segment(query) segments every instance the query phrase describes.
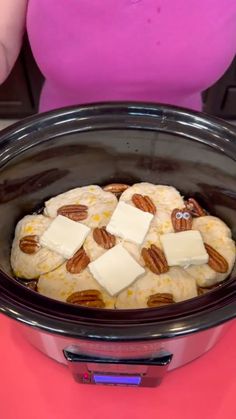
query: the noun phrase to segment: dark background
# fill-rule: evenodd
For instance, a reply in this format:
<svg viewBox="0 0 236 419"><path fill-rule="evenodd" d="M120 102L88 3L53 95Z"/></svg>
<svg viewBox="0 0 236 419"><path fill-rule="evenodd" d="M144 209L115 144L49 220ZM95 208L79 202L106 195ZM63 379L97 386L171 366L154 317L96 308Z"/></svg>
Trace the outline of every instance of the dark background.
<svg viewBox="0 0 236 419"><path fill-rule="evenodd" d="M27 39L25 39L21 53L11 74L7 80L0 88L0 118L19 118L28 116L37 112L40 92L42 86L43 78L33 58ZM227 119L236 120L236 57L231 66L220 80L203 94L204 106L204 111L211 114Z"/></svg>

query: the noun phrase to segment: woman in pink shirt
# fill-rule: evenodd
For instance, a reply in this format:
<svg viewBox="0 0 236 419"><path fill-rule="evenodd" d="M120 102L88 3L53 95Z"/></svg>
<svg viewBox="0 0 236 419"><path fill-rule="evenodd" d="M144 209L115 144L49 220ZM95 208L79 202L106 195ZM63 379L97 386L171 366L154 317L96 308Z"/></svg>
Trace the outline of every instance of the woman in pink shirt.
<svg viewBox="0 0 236 419"><path fill-rule="evenodd" d="M40 112L69 105L106 101L146 101L167 103L201 110L201 92L215 82L225 71L234 57L236 44L236 0L161 0L0 0L0 83L8 76L20 50L22 35L26 26L34 56L46 80L41 96Z"/></svg>

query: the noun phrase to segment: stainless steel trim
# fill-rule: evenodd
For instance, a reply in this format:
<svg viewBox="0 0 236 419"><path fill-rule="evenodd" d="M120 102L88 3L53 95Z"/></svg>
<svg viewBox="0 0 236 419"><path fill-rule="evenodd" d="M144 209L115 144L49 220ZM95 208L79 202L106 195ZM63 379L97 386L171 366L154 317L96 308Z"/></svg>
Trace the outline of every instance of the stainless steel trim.
<svg viewBox="0 0 236 419"><path fill-rule="evenodd" d="M65 348L73 346L78 347L81 354L92 357L97 357L113 359L133 359L142 358L142 359L154 357L163 350L173 354L173 358L168 367L168 371L175 369L197 358L211 349L221 338L230 327L232 322L229 322L211 329L182 337L161 340L143 341L131 343L125 342L116 343L74 339L58 335L45 333L31 327L19 324L23 334L31 344L50 357L60 363L67 364L63 351Z"/></svg>

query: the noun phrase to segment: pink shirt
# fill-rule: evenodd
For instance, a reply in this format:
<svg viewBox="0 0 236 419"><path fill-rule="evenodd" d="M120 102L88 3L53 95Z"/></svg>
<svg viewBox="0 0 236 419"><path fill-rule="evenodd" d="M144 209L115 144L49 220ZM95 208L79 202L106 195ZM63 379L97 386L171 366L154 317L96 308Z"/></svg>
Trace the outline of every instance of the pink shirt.
<svg viewBox="0 0 236 419"><path fill-rule="evenodd" d="M200 92L215 82L224 72L234 57L236 44L236 0L29 0L27 23L29 37L32 49L39 66L46 79L41 98L40 110L43 111L69 105L105 101L127 100L161 102L197 109L201 108Z"/></svg>

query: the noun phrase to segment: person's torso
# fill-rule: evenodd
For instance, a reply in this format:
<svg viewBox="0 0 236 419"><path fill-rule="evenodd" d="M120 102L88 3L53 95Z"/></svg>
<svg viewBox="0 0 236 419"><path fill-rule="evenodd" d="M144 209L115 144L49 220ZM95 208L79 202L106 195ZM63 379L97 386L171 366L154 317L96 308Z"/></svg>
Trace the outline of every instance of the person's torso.
<svg viewBox="0 0 236 419"><path fill-rule="evenodd" d="M45 76L48 83L63 94L68 96L65 102L89 102L105 100L119 100L126 99L155 100L172 103L201 91L217 80L230 63L235 53L236 39L236 0L230 0L147 0L29 0L27 23L28 32L32 49L41 70Z"/></svg>

